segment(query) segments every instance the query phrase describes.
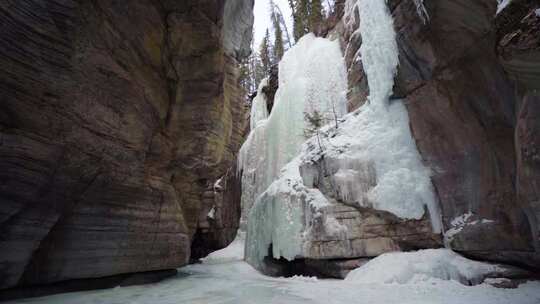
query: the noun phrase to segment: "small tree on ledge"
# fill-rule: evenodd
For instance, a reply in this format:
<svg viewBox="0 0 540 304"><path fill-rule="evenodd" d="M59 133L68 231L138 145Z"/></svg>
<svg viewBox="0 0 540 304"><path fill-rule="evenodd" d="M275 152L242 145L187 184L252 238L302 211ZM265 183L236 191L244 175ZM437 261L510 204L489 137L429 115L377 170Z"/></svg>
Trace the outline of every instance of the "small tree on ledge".
<svg viewBox="0 0 540 304"><path fill-rule="evenodd" d="M304 112L304 117L307 125L306 126L304 130L304 135L308 138L314 136L312 135L316 135L318 144L321 151L321 153L324 149L322 145L322 143L320 139L320 129L324 124L324 117L319 111L315 109L312 113L306 112Z"/></svg>

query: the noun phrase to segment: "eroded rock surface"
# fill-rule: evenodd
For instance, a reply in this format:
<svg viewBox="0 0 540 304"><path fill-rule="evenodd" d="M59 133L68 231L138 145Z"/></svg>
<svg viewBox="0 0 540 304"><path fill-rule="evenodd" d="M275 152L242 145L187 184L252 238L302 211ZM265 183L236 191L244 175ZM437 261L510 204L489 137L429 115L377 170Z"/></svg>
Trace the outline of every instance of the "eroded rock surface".
<svg viewBox="0 0 540 304"><path fill-rule="evenodd" d="M405 98L412 132L424 161L432 170L432 180L440 203L448 247L473 257L535 268L540 264L539 238L538 179L538 125L535 119L537 111L540 67L538 26L540 18L534 12L540 5L537 1L515 1L496 17L496 1L485 0L465 1L424 1L428 19L420 13L414 0L389 1L394 20L400 53L400 64L394 92L395 97ZM352 54L356 54L361 44L361 37L355 37L347 25L358 23L345 18L357 17L356 12L343 19L330 34L341 37L345 57L349 63L349 103L353 109L365 101L367 81L360 63L350 59ZM459 222L464 216L469 218L464 222Z"/></svg>
<svg viewBox="0 0 540 304"><path fill-rule="evenodd" d="M0 104L0 288L49 283L72 279L101 277L119 274L176 268L188 262L193 237L208 212L203 206L205 191L228 171L243 138L245 108L237 82L236 61L248 53L251 33L253 1L219 0L189 1L79 1L65 0L43 1L12 0L0 2ZM224 236L208 247L225 246L239 221L225 210L236 210L230 201L224 198L217 225L204 228L221 236L224 226L228 229Z"/></svg>

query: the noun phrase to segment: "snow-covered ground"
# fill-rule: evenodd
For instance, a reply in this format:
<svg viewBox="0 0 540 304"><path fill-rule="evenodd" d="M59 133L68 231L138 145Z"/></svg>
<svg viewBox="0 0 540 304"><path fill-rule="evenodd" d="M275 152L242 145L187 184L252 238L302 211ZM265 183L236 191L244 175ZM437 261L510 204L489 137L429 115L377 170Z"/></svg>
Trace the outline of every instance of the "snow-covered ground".
<svg viewBox="0 0 540 304"><path fill-rule="evenodd" d="M460 284L456 281L431 278L402 284L377 282L362 283L356 280L319 280L307 277L273 278L262 275L242 260L233 260L229 257L222 262L215 258L212 263L192 265L182 268L177 276L160 283L141 286L125 287L98 291L71 293L17 301L12 303L26 303L61 304L65 303L82 304L216 304L295 304L299 303L330 304L394 304L448 304L452 303L459 304L540 304L540 283L532 282L520 285L518 289L499 289L483 284L471 287Z"/></svg>

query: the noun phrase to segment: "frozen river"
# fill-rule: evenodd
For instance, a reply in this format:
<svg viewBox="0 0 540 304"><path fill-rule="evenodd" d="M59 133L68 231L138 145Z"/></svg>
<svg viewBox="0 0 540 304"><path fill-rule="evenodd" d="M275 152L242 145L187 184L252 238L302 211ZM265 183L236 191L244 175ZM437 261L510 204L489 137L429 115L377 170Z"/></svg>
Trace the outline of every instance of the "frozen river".
<svg viewBox="0 0 540 304"><path fill-rule="evenodd" d="M105 290L64 294L16 301L10 303L36 303L59 304L63 303L86 304L203 304L271 304L318 303L322 304L383 303L415 304L428 303L441 304L445 303L468 304L490 303L535 304L540 303L540 282L522 284L518 289L498 289L484 284L472 287L462 285L454 281L430 280L408 284L361 284L353 282L334 280L318 280L314 278L299 277L293 278L271 278L260 274L243 261L225 261L220 263L198 264L181 268L177 276L159 283L141 286L116 288Z"/></svg>

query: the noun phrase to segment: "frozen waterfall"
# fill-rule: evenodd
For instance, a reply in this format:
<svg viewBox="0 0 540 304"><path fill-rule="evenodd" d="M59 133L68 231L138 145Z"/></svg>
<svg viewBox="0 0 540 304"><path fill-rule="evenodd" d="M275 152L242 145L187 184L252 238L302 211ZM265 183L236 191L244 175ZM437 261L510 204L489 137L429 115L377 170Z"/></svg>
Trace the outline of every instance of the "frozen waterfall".
<svg viewBox="0 0 540 304"><path fill-rule="evenodd" d="M318 136L305 140L302 132L305 127L304 113L319 110L327 116L335 108L340 117L345 111L345 96L346 82L343 59L337 43L308 35L287 53L280 65L280 86L276 96L275 106L267 121L257 124L241 151L240 166L243 170L243 203L245 214L249 210L246 245L246 260L257 268L264 269L263 260L269 253L277 259L354 257L363 254L377 255L396 247L390 242L376 251L361 241L357 248L349 242L359 237L338 221L330 211L336 202L312 184L313 180L320 178L305 168L325 160L320 166L327 168L331 181L344 203L389 212L400 218L418 220L424 218L427 208L435 234L441 232L441 221L430 178L430 170L423 165L410 131L407 111L402 101L391 99L395 76L399 62L398 51L392 18L384 1L349 0L346 5L352 13L356 7L360 14L359 34L363 37L360 55L368 80L370 93L367 101L360 109L339 119L339 125L329 124L321 129ZM333 248L322 248L318 239L322 233L335 239Z"/></svg>
<svg viewBox="0 0 540 304"><path fill-rule="evenodd" d="M279 65L279 88L275 95L274 106L268 118L264 119L264 111L261 104L267 104L262 90L267 82L263 82L254 101L251 120L251 131L240 151L238 161L242 176L242 227L245 227L246 217L251 207L255 201L279 175L280 170L300 152L301 144L306 141L305 130L305 114L317 112L321 114L325 122L333 121L346 113L346 73L338 41L332 41L309 34L305 36L291 49L284 56Z"/></svg>

